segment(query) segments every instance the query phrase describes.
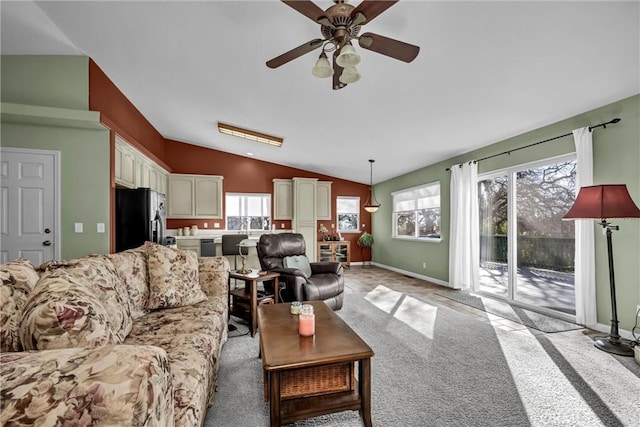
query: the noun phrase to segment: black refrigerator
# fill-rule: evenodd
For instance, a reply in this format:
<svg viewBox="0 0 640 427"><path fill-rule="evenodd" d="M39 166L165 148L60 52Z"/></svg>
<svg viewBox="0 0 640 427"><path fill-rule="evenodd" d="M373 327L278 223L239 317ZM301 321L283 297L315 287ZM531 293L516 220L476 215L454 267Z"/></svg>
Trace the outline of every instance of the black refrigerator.
<svg viewBox="0 0 640 427"><path fill-rule="evenodd" d="M116 193L116 222L115 226L116 238L116 248L118 252L137 247L148 241L165 245L166 213L166 196L148 188L125 189L117 188Z"/></svg>

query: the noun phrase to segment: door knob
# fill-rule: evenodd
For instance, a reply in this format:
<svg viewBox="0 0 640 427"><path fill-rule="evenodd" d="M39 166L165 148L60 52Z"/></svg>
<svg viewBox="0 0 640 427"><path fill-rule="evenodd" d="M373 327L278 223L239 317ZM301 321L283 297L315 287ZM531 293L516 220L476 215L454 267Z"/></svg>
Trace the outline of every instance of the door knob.
<svg viewBox="0 0 640 427"><path fill-rule="evenodd" d="M45 240L43 243L44 246L51 246L52 244L53 243L49 240Z"/></svg>
<svg viewBox="0 0 640 427"><path fill-rule="evenodd" d="M45 234L47 234L51 233L51 229L49 228L45 228L44 231Z"/></svg>

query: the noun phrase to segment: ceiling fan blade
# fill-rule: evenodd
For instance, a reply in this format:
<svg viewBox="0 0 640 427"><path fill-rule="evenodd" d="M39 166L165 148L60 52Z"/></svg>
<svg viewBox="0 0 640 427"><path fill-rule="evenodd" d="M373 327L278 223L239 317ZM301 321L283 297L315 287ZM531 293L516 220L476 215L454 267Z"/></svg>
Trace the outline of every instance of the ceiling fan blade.
<svg viewBox="0 0 640 427"><path fill-rule="evenodd" d="M372 33L364 33L359 38L359 44L362 48L376 52L408 63L414 60L419 53L420 47Z"/></svg>
<svg viewBox="0 0 640 427"><path fill-rule="evenodd" d="M322 46L325 40L319 39L314 39L301 45L270 60L265 63L270 68L277 68L297 58L318 48Z"/></svg>
<svg viewBox="0 0 640 427"><path fill-rule="evenodd" d="M339 66L336 61L336 59L338 55L338 51L336 50L333 54L333 69L334 71L332 80L333 90L338 90L343 88L347 86L347 84L341 82L339 79L343 71L343 67Z"/></svg>
<svg viewBox="0 0 640 427"><path fill-rule="evenodd" d="M306 16L315 22L322 18L327 18L324 10L323 10L311 1L307 0L302 0L290 1L282 0L282 2L286 4L300 13Z"/></svg>
<svg viewBox="0 0 640 427"><path fill-rule="evenodd" d="M370 22L376 17L399 1L397 0L390 1L368 0L364 0L352 11L351 16L353 20L359 12L365 16L366 20L362 25Z"/></svg>

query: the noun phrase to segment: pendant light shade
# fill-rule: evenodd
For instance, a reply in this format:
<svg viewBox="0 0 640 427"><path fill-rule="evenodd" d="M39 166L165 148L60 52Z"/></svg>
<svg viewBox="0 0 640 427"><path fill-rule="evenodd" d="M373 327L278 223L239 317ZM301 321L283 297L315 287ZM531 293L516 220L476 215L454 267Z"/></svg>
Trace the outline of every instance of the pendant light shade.
<svg viewBox="0 0 640 427"><path fill-rule="evenodd" d="M336 63L341 67L345 68L349 66L353 66L357 65L360 61L360 57L355 50L350 41L349 43L343 46L339 54L336 59Z"/></svg>
<svg viewBox="0 0 640 427"><path fill-rule="evenodd" d="M376 201L372 181L372 170L373 164L375 160L370 159L370 194L367 200L364 205L364 209L368 212L373 213L377 211L381 205Z"/></svg>
<svg viewBox="0 0 640 427"><path fill-rule="evenodd" d="M361 77L355 66L348 66L346 67L345 67L339 78L339 81L345 84L351 84L357 82Z"/></svg>
<svg viewBox="0 0 640 427"><path fill-rule="evenodd" d="M330 64L324 51L320 55L319 59L316 62L312 70L313 75L319 78L325 78L329 77L333 75L333 69Z"/></svg>

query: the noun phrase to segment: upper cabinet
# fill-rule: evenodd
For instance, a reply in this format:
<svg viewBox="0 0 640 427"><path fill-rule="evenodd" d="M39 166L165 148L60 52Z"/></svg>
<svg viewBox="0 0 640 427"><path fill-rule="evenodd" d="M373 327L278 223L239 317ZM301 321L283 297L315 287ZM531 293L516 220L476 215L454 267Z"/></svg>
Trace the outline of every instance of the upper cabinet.
<svg viewBox="0 0 640 427"><path fill-rule="evenodd" d="M114 174L116 183L128 188L135 188L135 164L134 157L135 150L118 137L116 137L115 152L115 167Z"/></svg>
<svg viewBox="0 0 640 427"><path fill-rule="evenodd" d="M273 179L273 209L274 213L273 218L275 220L291 220L293 216L292 185L292 179Z"/></svg>
<svg viewBox="0 0 640 427"><path fill-rule="evenodd" d="M222 202L223 190L222 184L223 180L223 176L180 174L170 174L168 180L168 218L208 218L219 219L223 218Z"/></svg>
<svg viewBox="0 0 640 427"><path fill-rule="evenodd" d="M289 179L273 179L273 202L274 220L289 220L293 219L294 213L293 186L293 180ZM316 212L317 220L332 220L331 201L331 181L317 181L316 188Z"/></svg>
<svg viewBox="0 0 640 427"><path fill-rule="evenodd" d="M167 180L168 172L155 163L131 146L118 136L116 136L114 173L115 177L115 183L122 187L130 188L147 187L164 194L167 192Z"/></svg>
<svg viewBox="0 0 640 427"><path fill-rule="evenodd" d="M318 181L316 187L317 203L316 208L317 220L332 220L331 201L332 201L331 194L331 181Z"/></svg>

